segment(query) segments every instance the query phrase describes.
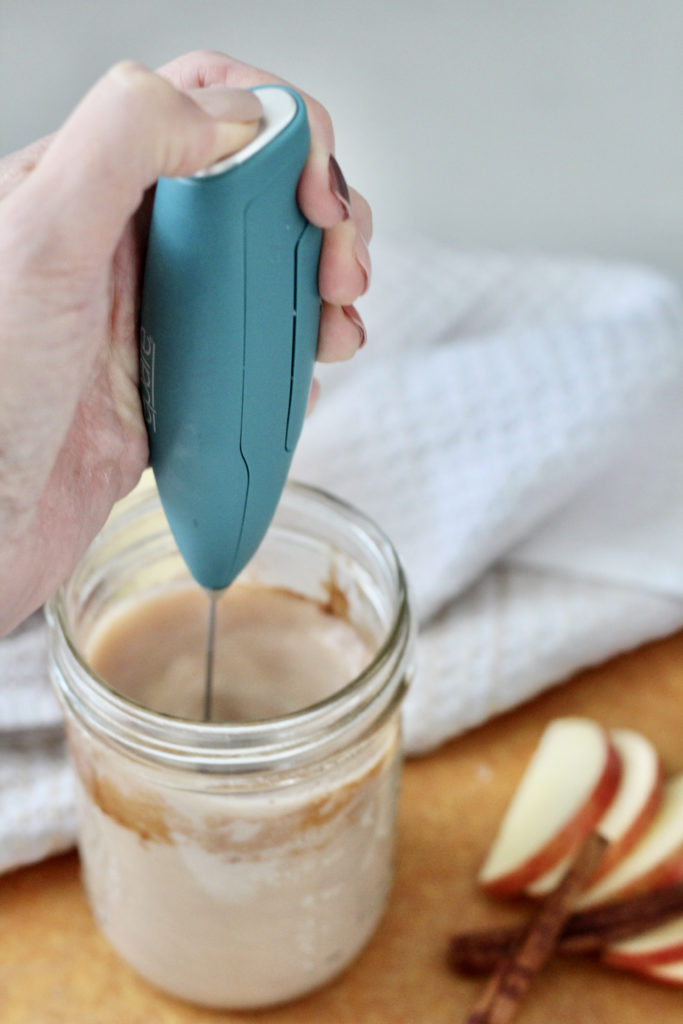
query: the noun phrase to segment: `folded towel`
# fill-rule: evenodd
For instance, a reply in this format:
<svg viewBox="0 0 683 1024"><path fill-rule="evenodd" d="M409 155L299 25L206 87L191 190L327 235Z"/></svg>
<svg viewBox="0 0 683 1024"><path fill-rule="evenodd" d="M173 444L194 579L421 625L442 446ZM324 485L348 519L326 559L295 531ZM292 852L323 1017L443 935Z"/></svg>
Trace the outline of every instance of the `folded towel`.
<svg viewBox="0 0 683 1024"><path fill-rule="evenodd" d="M66 753L60 709L49 683L46 632L42 614L37 613L11 634L0 641L0 872L35 861L73 846L76 833L75 791L73 775Z"/></svg>
<svg viewBox="0 0 683 1024"><path fill-rule="evenodd" d="M395 542L410 577L420 629L417 677L403 708L408 753L421 753L571 675L575 670L683 626L683 318L681 288L648 270L579 260L463 254L433 242L412 239L373 242L375 278L361 306L370 338L367 349L346 366L322 367L323 396L303 435L294 463L294 475L346 498L374 518ZM48 685L43 625L35 618L0 645L0 871L67 847L74 836L73 784L62 746L59 709Z"/></svg>
<svg viewBox="0 0 683 1024"><path fill-rule="evenodd" d="M404 707L408 751L421 752L556 683L580 668L683 625L683 296L679 287L648 270L589 261L462 254L428 241L377 244L373 287L363 310L370 339L367 351L345 368L323 368L324 395L296 453L295 472L358 505L382 525L399 549L411 579L421 628L418 677Z"/></svg>

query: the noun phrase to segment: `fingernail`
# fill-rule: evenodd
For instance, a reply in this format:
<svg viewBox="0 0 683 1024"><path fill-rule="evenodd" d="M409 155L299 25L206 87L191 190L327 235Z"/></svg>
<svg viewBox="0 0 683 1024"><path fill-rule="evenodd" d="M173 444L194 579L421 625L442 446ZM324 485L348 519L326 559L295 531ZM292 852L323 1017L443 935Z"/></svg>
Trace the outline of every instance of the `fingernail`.
<svg viewBox="0 0 683 1024"><path fill-rule="evenodd" d="M331 190L340 203L342 207L345 220L351 217L351 202L349 189L340 167L334 155L330 155L329 162L329 166L330 186Z"/></svg>
<svg viewBox="0 0 683 1024"><path fill-rule="evenodd" d="M367 339L367 334L365 326L362 319L353 305L346 305L341 308L351 322L356 326L360 334L359 349L365 346Z"/></svg>
<svg viewBox="0 0 683 1024"><path fill-rule="evenodd" d="M188 95L207 113L216 119L239 123L260 120L263 110L261 103L256 94L248 90L215 85L196 89L188 90Z"/></svg>

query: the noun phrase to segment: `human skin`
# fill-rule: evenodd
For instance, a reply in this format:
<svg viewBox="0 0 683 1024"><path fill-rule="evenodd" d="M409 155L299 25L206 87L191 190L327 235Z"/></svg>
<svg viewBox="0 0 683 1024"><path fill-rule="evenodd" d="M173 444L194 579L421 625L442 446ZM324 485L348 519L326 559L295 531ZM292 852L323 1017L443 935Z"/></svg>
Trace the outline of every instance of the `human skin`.
<svg viewBox="0 0 683 1024"><path fill-rule="evenodd" d="M215 52L196 52L180 58L155 73L129 61L114 66L94 85L62 127L52 136L0 161L0 635L40 606L67 575L104 522L113 504L135 485L149 458L138 389L137 326L142 258L149 220L151 191L158 176L187 176L244 145L255 133L261 104L244 88L281 79ZM303 213L324 231L318 282L323 303L317 357L324 362L350 358L364 341L364 328L352 304L369 286L370 264L367 246L372 231L370 207L359 194L347 188L334 159L334 135L329 115L319 103L304 94L313 138L296 196Z"/></svg>

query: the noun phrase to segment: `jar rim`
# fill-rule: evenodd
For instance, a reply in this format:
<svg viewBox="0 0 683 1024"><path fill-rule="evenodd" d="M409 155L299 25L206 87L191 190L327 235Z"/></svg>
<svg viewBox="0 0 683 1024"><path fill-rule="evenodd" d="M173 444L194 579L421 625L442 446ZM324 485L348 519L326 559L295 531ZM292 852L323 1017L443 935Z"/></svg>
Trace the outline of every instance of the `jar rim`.
<svg viewBox="0 0 683 1024"><path fill-rule="evenodd" d="M46 603L46 616L53 642L60 649L53 660L53 680L62 699L81 720L84 716L83 698L88 704L86 717L97 720L98 732L103 732L116 746L124 746L134 753L137 741L144 741L145 755L155 761L180 765L192 760L209 770L219 762L222 771L230 761L242 771L247 763L260 768L284 758L300 758L320 746L321 733L330 740L352 720L359 722L366 715L375 723L399 704L409 683L408 657L413 631L408 582L402 563L390 539L376 523L348 502L320 488L296 481L287 481L283 497L312 502L350 520L370 541L394 575L396 595L392 620L381 643L369 664L343 687L319 701L279 716L236 722L192 720L149 708L116 690L91 667L72 634L64 601L76 569ZM159 499L153 484L148 493L141 492L142 502ZM73 664L68 680L62 666L65 655ZM81 565L93 546L82 556Z"/></svg>

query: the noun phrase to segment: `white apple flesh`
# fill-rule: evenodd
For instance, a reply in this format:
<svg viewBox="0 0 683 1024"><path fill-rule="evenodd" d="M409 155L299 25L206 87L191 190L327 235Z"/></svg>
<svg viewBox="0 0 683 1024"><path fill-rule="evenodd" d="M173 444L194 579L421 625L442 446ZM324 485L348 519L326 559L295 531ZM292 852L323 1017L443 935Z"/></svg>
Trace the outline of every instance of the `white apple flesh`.
<svg viewBox="0 0 683 1024"><path fill-rule="evenodd" d="M479 875L479 883L492 895L511 895L522 892L530 884L577 850L602 816L616 793L621 775L620 760L605 730L594 721L579 716L555 719L547 726L516 790Z"/></svg>

